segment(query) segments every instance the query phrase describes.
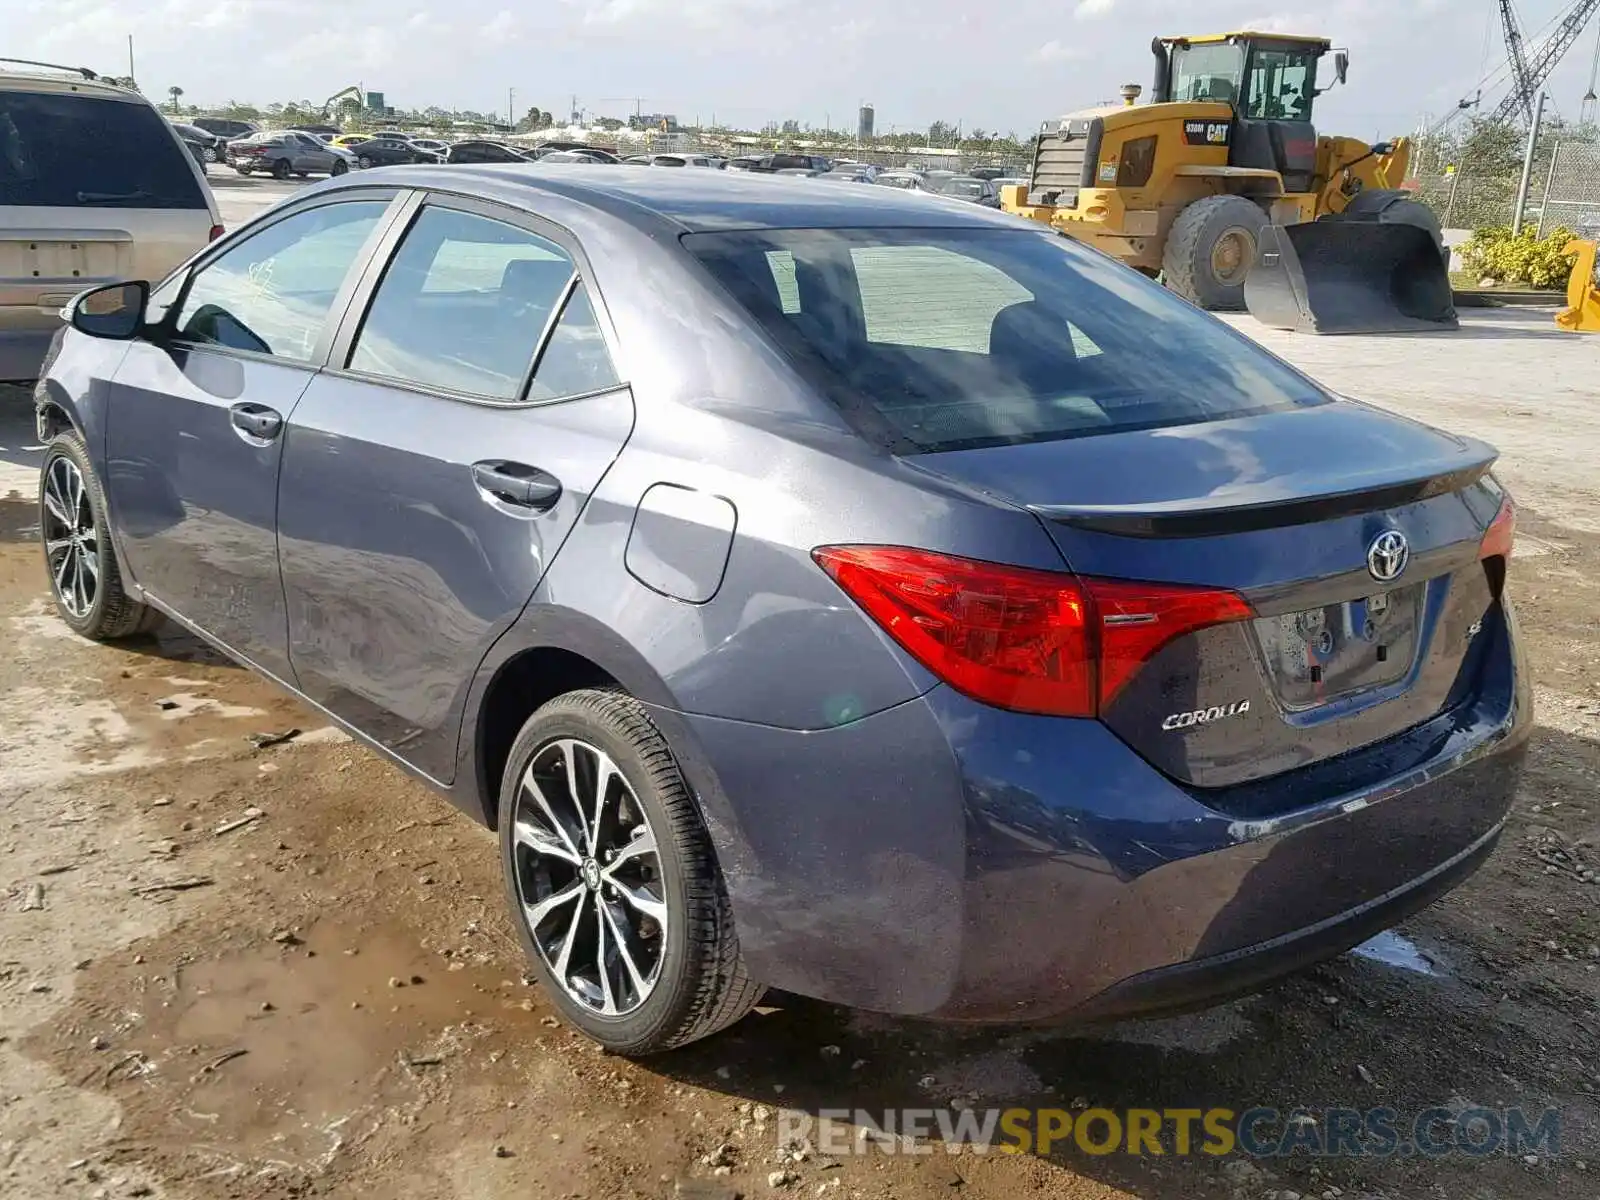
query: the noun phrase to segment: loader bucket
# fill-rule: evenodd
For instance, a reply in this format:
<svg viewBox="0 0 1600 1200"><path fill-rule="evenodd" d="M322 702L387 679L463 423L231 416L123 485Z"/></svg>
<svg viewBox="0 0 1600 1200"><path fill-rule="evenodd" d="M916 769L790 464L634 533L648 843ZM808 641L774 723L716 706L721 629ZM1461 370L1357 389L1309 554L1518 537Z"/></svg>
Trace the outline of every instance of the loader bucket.
<svg viewBox="0 0 1600 1200"><path fill-rule="evenodd" d="M1600 269L1597 265L1597 244L1593 241L1572 241L1566 247L1566 251L1575 255L1575 263L1569 278L1568 291L1568 307L1559 312L1555 319L1559 327L1575 332L1600 332Z"/></svg>
<svg viewBox="0 0 1600 1200"><path fill-rule="evenodd" d="M1250 313L1268 326L1303 333L1336 334L1430 331L1458 328L1446 258L1430 230L1408 223L1328 218L1289 226L1270 225L1261 231L1256 262L1245 282L1245 302Z"/></svg>

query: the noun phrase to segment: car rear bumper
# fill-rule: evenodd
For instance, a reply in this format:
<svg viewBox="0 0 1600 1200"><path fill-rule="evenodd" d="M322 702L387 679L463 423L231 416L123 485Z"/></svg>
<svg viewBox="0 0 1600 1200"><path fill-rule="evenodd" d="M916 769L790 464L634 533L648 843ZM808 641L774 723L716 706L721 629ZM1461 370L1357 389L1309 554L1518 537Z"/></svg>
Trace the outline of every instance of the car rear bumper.
<svg viewBox="0 0 1600 1200"><path fill-rule="evenodd" d="M1531 701L1508 622L1496 622L1475 699L1409 732L1267 785L1201 793L1158 773L1099 722L1031 716L993 709L940 687L913 701L835 729L803 733L677 714L695 743L683 766L704 802L751 973L776 987L863 1009L963 1021L1094 1019L1192 1006L1226 998L1357 944L1441 896L1483 863L1498 838L1518 783L1532 722Z"/></svg>

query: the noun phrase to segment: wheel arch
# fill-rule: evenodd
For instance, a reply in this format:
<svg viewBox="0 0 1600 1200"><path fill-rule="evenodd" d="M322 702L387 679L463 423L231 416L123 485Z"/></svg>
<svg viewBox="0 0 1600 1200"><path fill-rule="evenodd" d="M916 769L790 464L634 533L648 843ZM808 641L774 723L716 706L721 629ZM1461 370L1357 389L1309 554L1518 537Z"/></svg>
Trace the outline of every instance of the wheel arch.
<svg viewBox="0 0 1600 1200"><path fill-rule="evenodd" d="M690 765L699 759L688 726L677 718L672 693L647 661L618 634L592 617L571 609L535 604L496 642L476 674L464 707L456 776L457 803L492 829L496 826L500 780L511 745L525 720L541 705L558 696L581 688L614 687L649 705L693 789L701 796L703 773Z"/></svg>

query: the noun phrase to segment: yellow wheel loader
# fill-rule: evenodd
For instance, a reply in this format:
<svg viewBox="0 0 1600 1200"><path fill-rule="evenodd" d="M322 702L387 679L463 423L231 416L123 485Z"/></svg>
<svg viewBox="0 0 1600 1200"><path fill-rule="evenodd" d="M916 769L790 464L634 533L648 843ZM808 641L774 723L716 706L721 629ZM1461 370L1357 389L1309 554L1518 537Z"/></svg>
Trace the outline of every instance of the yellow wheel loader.
<svg viewBox="0 0 1600 1200"><path fill-rule="evenodd" d="M1029 185L1002 188L1002 207L1084 241L1163 282L1192 302L1211 311L1247 309L1268 325L1307 332L1369 332L1456 327L1442 232L1432 211L1398 188L1410 159L1406 139L1372 145L1349 137L1319 136L1312 121L1319 63L1333 49L1327 38L1236 32L1153 41L1156 69L1151 103L1136 104L1142 88L1131 84L1122 89L1125 104L1071 113L1041 129ZM1349 58L1335 51L1336 82L1345 82Z"/></svg>
<svg viewBox="0 0 1600 1200"><path fill-rule="evenodd" d="M1597 264L1597 242L1580 240L1568 243L1566 250L1577 257L1569 278L1567 295L1568 307L1560 311L1555 318L1557 325L1572 332L1600 332L1600 268Z"/></svg>

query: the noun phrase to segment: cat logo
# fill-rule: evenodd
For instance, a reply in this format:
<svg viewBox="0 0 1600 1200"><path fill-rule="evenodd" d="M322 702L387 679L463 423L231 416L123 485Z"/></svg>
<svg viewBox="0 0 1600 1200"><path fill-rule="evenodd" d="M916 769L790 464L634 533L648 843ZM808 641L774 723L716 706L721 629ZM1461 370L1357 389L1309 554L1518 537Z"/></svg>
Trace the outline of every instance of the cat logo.
<svg viewBox="0 0 1600 1200"><path fill-rule="evenodd" d="M1184 124L1184 137L1187 144L1196 145L1226 146L1229 142L1230 134L1230 123L1226 121L1186 120Z"/></svg>

